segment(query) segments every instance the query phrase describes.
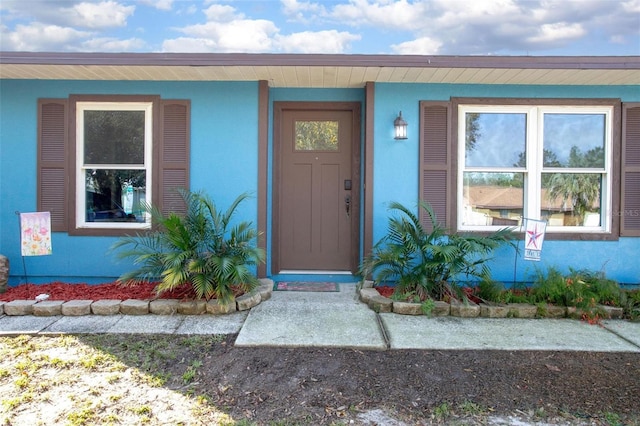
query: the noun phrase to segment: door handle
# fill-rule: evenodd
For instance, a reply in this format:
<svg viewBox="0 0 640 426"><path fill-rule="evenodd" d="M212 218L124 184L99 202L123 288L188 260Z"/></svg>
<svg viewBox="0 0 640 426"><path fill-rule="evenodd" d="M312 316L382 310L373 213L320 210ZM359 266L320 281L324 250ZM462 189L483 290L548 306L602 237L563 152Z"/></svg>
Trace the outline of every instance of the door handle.
<svg viewBox="0 0 640 426"><path fill-rule="evenodd" d="M345 203L346 213L348 218L350 217L351 201L351 195L346 195L345 198Z"/></svg>

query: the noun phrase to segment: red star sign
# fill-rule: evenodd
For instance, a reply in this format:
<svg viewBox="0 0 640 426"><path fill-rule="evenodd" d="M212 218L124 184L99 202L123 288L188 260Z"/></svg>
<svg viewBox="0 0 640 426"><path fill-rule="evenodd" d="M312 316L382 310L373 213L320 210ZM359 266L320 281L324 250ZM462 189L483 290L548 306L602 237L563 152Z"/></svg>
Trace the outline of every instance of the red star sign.
<svg viewBox="0 0 640 426"><path fill-rule="evenodd" d="M537 239L541 237L543 233L538 231L536 223L534 230L529 230L526 232L528 236L529 239L527 243L527 247L531 246L532 244L535 249L538 249L537 243Z"/></svg>

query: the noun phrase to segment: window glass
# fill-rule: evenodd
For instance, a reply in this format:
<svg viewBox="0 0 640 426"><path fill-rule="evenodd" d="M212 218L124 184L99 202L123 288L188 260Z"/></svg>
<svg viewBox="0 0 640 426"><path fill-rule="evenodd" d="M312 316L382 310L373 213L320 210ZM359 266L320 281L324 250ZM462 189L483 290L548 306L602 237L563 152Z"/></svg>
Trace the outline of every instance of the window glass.
<svg viewBox="0 0 640 426"><path fill-rule="evenodd" d="M603 168L605 164L604 150L605 146L605 126L606 118L604 114L567 114L545 113L544 118L544 148L545 154L544 167L599 168Z"/></svg>
<svg viewBox="0 0 640 426"><path fill-rule="evenodd" d="M143 207L146 196L146 170L98 169L90 169L85 171L86 193L86 222L145 222L145 211Z"/></svg>
<svg viewBox="0 0 640 426"><path fill-rule="evenodd" d="M295 121L295 151L338 151L338 121Z"/></svg>
<svg viewBox="0 0 640 426"><path fill-rule="evenodd" d="M526 142L526 114L518 113L485 113L467 112L465 116L465 163L467 167L513 167L518 164L525 162Z"/></svg>
<svg viewBox="0 0 640 426"><path fill-rule="evenodd" d="M602 174L596 173L542 173L541 207L541 217L546 218L550 226L582 226L597 227L601 226L601 203L603 180Z"/></svg>
<svg viewBox="0 0 640 426"><path fill-rule="evenodd" d="M466 172L463 175L463 215L462 224L472 226L501 225L513 226L518 224L523 214L524 192L524 173L488 173Z"/></svg>
<svg viewBox="0 0 640 426"><path fill-rule="evenodd" d="M144 164L145 125L145 111L118 111L90 110L84 112L84 154L86 164Z"/></svg>
<svg viewBox="0 0 640 426"><path fill-rule="evenodd" d="M122 227L129 228L148 228L150 217L143 207L151 202L151 155L152 151L151 124L151 103L121 103L79 102L77 106L77 117L80 128L77 133L78 140L76 145L78 166L76 186L77 190L76 221L77 227L98 228Z"/></svg>
<svg viewBox="0 0 640 426"><path fill-rule="evenodd" d="M458 172L458 224L462 230L480 230L489 226L518 225L523 218L548 220L547 232L607 232L612 224L607 214L611 205L611 175L609 153L611 141L611 106L501 105L461 105L459 112L459 162L462 166Z"/></svg>

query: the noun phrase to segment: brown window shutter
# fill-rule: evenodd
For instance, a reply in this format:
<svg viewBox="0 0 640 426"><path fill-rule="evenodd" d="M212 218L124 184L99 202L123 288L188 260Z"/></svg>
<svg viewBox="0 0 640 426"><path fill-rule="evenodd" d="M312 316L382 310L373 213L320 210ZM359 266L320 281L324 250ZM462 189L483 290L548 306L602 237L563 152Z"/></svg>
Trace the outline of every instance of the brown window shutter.
<svg viewBox="0 0 640 426"><path fill-rule="evenodd" d="M37 211L50 211L52 231L59 232L68 231L66 205L67 207L67 186L68 172L66 166L67 151L66 151L68 131L68 108L66 99L38 99L38 160L37 173Z"/></svg>
<svg viewBox="0 0 640 426"><path fill-rule="evenodd" d="M155 204L160 206L161 211L165 214L172 212L182 214L186 212L186 206L176 189L181 188L188 190L189 186L190 133L190 100L161 100L160 105L160 133L158 153L159 157L159 164L157 176L158 184L155 200Z"/></svg>
<svg viewBox="0 0 640 426"><path fill-rule="evenodd" d="M634 103L632 104L623 104L622 131L621 204L620 219L620 236L640 236L640 103Z"/></svg>
<svg viewBox="0 0 640 426"><path fill-rule="evenodd" d="M451 214L451 186L452 172L450 139L451 107L449 102L440 102L422 101L420 105L421 128L420 151L420 181L419 185L420 199L430 204L440 224L447 227L451 226L450 220ZM429 218L421 209L420 213L423 224L430 230L431 228Z"/></svg>

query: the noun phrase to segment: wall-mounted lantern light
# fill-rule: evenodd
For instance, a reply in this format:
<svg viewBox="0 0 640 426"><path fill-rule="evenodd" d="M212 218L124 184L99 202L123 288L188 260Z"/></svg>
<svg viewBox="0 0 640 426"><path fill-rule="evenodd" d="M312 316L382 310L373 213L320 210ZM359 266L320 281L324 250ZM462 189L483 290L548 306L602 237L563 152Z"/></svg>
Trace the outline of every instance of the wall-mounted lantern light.
<svg viewBox="0 0 640 426"><path fill-rule="evenodd" d="M398 116L395 120L394 122L395 134L395 138L396 140L400 140L407 139L407 123L402 117L402 113L401 110Z"/></svg>

